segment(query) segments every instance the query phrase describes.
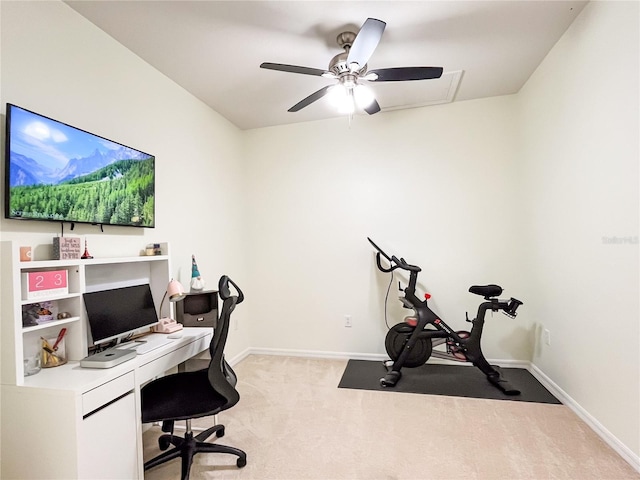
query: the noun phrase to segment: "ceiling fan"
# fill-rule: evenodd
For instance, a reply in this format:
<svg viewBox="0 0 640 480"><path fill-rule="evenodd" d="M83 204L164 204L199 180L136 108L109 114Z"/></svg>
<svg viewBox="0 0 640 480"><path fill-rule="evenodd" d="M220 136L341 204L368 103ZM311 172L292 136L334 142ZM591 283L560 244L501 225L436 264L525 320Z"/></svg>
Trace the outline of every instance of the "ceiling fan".
<svg viewBox="0 0 640 480"><path fill-rule="evenodd" d="M351 32L343 32L337 36L337 44L346 51L335 56L330 62L327 70L293 65L266 62L261 64L261 68L322 77L338 80L336 84L326 86L313 93L290 108L288 112L296 112L316 101L328 94L339 105L339 109L344 113L353 114L357 107L371 115L380 111L380 107L372 92L360 82L363 80L371 82L385 82L419 80L440 78L443 72L443 67L399 67L367 70L367 63L374 52L381 39L386 23L378 19L368 18L364 23L358 34Z"/></svg>

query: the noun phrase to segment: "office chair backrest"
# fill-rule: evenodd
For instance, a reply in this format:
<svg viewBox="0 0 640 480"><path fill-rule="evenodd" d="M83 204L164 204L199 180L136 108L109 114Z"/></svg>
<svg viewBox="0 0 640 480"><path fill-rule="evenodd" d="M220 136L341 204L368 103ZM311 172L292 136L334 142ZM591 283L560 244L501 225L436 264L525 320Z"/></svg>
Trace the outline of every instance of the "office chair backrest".
<svg viewBox="0 0 640 480"><path fill-rule="evenodd" d="M219 294L222 299L225 300L231 296L231 293L229 287L229 282L235 288L238 294L236 303L238 304L242 303L244 299L244 295L236 283L231 280L228 276L224 275L219 279Z"/></svg>
<svg viewBox="0 0 640 480"><path fill-rule="evenodd" d="M227 409L236 404L239 400L239 395L235 388L236 380L235 374L224 358L224 349L228 334L231 314L234 310L237 304L241 303L244 299L244 295L238 286L230 279L225 275L220 278L218 291L223 303L223 304L210 346L211 361L208 370L208 375L209 381L213 388L220 394L227 399L227 403L223 409ZM231 295L229 284L233 285L238 294L237 296Z"/></svg>

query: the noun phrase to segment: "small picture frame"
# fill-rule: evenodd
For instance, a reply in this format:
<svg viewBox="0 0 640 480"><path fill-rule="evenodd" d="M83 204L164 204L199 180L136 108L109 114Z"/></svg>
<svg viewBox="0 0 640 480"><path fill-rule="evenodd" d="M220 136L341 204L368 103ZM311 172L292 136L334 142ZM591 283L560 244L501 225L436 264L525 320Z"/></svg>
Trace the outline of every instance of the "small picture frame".
<svg viewBox="0 0 640 480"><path fill-rule="evenodd" d="M53 237L53 248L52 257L54 260L58 260L81 259L81 241L79 237Z"/></svg>

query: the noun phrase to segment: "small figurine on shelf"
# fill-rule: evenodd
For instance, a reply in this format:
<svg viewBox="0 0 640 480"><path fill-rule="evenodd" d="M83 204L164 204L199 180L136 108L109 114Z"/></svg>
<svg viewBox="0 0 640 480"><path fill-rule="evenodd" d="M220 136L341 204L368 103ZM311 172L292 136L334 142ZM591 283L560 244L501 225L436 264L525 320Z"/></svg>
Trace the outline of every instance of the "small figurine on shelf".
<svg viewBox="0 0 640 480"><path fill-rule="evenodd" d="M94 257L92 256L91 256L88 250L87 244L87 240L85 238L85 249L83 254L81 257L81 259L91 259Z"/></svg>
<svg viewBox="0 0 640 480"><path fill-rule="evenodd" d="M192 255L192 276L191 280L190 287L192 291L200 291L204 289L205 283L200 274L198 270L198 267L196 262L195 255Z"/></svg>

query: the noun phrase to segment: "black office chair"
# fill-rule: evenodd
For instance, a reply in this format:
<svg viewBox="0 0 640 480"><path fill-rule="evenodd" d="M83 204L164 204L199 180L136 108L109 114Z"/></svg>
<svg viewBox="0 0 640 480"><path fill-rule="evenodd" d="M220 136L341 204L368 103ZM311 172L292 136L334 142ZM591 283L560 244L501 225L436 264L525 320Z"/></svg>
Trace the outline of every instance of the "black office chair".
<svg viewBox="0 0 640 480"><path fill-rule="evenodd" d="M216 425L194 436L191 426L191 419L214 415L235 405L239 400L239 395L235 388L236 380L235 374L224 358L224 348L229 328L230 317L236 305L244 301L244 295L235 283L226 276L221 276L219 283L219 294L224 303L209 347L211 358L208 368L195 371L180 372L157 379L144 386L141 392L142 414L142 423L163 422L162 430L170 433L159 437L158 442L161 450L166 450L171 444L175 447L144 463L146 470L178 457L182 457L182 480L188 480L194 454L202 452L233 454L239 456L236 463L239 468L246 466L246 454L241 450L227 446L205 442L214 432L218 438L224 436L224 425ZM185 437L173 436L174 421L186 420ZM231 296L229 283L237 290L237 296Z"/></svg>

